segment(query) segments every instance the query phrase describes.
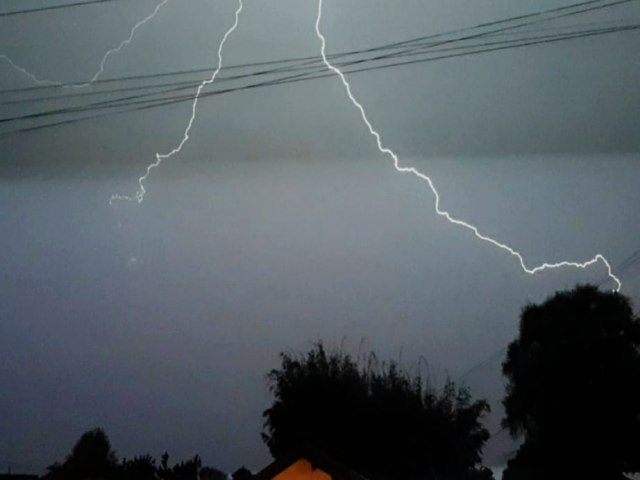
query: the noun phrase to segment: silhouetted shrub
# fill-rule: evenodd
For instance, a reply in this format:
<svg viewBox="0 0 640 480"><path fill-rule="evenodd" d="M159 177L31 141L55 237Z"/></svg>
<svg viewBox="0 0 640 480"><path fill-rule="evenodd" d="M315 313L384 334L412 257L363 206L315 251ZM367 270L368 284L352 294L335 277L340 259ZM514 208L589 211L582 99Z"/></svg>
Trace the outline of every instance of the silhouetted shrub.
<svg viewBox="0 0 640 480"><path fill-rule="evenodd" d="M411 376L394 363L380 367L371 362L368 368L362 368L347 354L341 352L327 353L321 342L304 355L281 354L281 367L270 372L268 377L274 398L273 405L264 412L265 426L263 437L273 456L277 458L302 445L309 445L323 451L355 470L372 479L468 479L487 472L479 467L482 446L489 436L479 419L490 409L485 401L472 401L469 392L448 381L442 391L437 391L424 384L419 375Z"/></svg>
<svg viewBox="0 0 640 480"><path fill-rule="evenodd" d="M540 305L529 305L524 308L521 317L519 337L510 344L502 370L508 381L505 405L506 417L503 423L515 434L524 434L525 442L509 464L503 478L521 480L532 478L591 478L603 480L619 479L622 472L637 472L640 468L640 320L634 316L629 300L619 293L603 292L592 286L578 286L574 290L558 293Z"/></svg>

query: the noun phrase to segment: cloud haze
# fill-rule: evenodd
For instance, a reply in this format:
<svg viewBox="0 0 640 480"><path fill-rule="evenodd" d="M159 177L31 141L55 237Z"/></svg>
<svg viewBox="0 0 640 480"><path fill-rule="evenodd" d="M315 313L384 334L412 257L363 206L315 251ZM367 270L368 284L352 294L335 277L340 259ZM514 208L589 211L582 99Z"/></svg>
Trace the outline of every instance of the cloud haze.
<svg viewBox="0 0 640 480"><path fill-rule="evenodd" d="M151 175L144 204L108 206L112 193L134 193L137 179L156 152L171 149L180 138L190 111L187 103L0 138L0 380L5 392L0 399L4 435L0 443L0 463L11 461L36 471L64 456L84 429L103 425L120 455L169 451L175 459L199 452L206 462L231 471L242 463L257 470L269 460L260 439L261 413L270 402L264 376L283 349L303 349L318 337L356 352L361 338L383 358L401 358L411 366L424 354L435 380L458 377L487 357L494 360L464 379L477 395L488 396L497 408L502 394L497 351L515 336L521 306L580 281L600 281L606 275L602 268L524 275L515 260L433 215L433 198L424 184L397 173L378 151L336 78L213 96L203 102L184 152ZM407 161L432 175L448 210L522 251L531 262L581 260L603 252L615 267L637 249L639 190L637 115L639 110L637 33L631 32L353 75L352 86L385 141ZM0 20L1 49L40 76L70 82L89 78L106 48L118 43L157 3L146 0ZM525 13L523 5L497 0L481 7L472 1L437 2L405 1L401 9L389 2L354 0L342 4L327 0L323 28L330 52L363 48ZM168 71L212 65L218 43L231 22L236 3L195 0L187 8L172 2L136 36L135 41L107 63L107 76ZM238 30L230 39L224 57L232 64L319 54L319 43L313 31L316 2L247 2ZM639 17L639 6L634 3L581 18L590 22ZM3 89L27 86L27 81L4 64L0 67ZM638 301L637 269L629 268L622 277L625 293ZM511 444L500 439L489 461L499 464ZM550 0L535 4L539 10L564 4ZM5 115L20 113L25 106L10 105ZM497 429L500 409L488 421Z"/></svg>

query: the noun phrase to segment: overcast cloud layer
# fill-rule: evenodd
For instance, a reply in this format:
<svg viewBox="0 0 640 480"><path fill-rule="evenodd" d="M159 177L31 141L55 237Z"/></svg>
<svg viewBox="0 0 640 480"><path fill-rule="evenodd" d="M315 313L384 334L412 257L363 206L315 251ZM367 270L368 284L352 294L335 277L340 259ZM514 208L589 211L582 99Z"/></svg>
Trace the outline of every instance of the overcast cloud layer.
<svg viewBox="0 0 640 480"><path fill-rule="evenodd" d="M84 429L104 426L121 456L169 451L174 459L200 452L205 462L230 471L243 464L258 470L270 460L259 436L269 397L264 377L282 350L303 349L319 338L357 354L361 338L383 358L396 358L413 368L422 354L429 360L429 374L442 383L448 372L494 402L490 430L499 429L501 386L499 351L516 335L520 307L578 282L601 281L607 275L601 265L585 271L565 270L527 276L513 258L433 215L433 197L424 183L395 172L388 158L380 154L336 78L216 96L203 101L189 141L182 153L153 173L143 205L107 204L112 193L133 194L146 165L179 141L191 107L187 104L111 117L25 134L0 136L0 378L4 393L0 398L0 464L37 472L65 455ZM637 113L640 109L638 33L631 32L353 75L352 86L386 143L407 162L432 175L446 209L521 251L532 265L547 261L582 261L602 252L615 267L638 249L639 184ZM71 82L87 79L95 72L104 51L126 38L132 25L151 11L157 2L141 0L0 19L0 50L42 78ZM364 48L526 13L534 6L504 0L405 2L326 0L323 25L330 52ZM106 77L212 66L219 40L233 21L234 1L189 0L188 5L174 0L137 35L133 43L107 62ZM238 30L229 38L224 61L232 64L320 54L313 28L317 3L279 0L267 2L247 1ZM633 3L573 19L572 23L640 18L640 5ZM1 63L1 89L30 86L28 79ZM498 435L487 448L490 464L502 463L512 444ZM638 265L622 271L623 291L638 303ZM1 116L18 115L25 106L6 105ZM535 10L569 4L550 0L536 3Z"/></svg>

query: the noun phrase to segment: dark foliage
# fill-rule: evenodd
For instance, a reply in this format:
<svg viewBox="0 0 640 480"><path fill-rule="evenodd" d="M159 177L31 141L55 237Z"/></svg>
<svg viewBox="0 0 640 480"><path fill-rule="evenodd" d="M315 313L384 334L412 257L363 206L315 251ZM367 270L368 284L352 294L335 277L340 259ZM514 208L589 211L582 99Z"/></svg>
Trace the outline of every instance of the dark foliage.
<svg viewBox="0 0 640 480"><path fill-rule="evenodd" d="M72 480L101 479L108 480L115 479L118 472L118 463L108 437L102 429L98 428L85 432L79 439L63 464L56 463L48 468L47 478L55 480Z"/></svg>
<svg viewBox="0 0 640 480"><path fill-rule="evenodd" d="M160 478L164 480L199 480L198 477L201 466L201 460L197 454L191 459L177 463L172 469L164 469L161 473Z"/></svg>
<svg viewBox="0 0 640 480"><path fill-rule="evenodd" d="M249 480L251 479L253 475L252 474L247 468L243 466L237 470L233 473L232 478L234 480Z"/></svg>
<svg viewBox="0 0 640 480"><path fill-rule="evenodd" d="M199 473L199 480L227 480L228 477L227 474L217 469L210 467L203 467Z"/></svg>
<svg viewBox="0 0 640 480"><path fill-rule="evenodd" d="M48 467L48 471L44 478L48 480L221 480L226 478L226 474L212 468L202 467L200 458L197 454L191 459L169 466L169 454L165 452L161 457L159 466L151 455L147 454L118 462L107 436L102 429L96 428L83 434L74 447L71 453L62 464L56 463Z"/></svg>
<svg viewBox="0 0 640 480"><path fill-rule="evenodd" d="M156 476L157 468L155 459L148 454L135 457L131 460L123 459L121 466L121 478L124 480L156 480Z"/></svg>
<svg viewBox="0 0 640 480"><path fill-rule="evenodd" d="M491 478L490 472L479 466L481 449L489 434L479 421L489 408L485 401L473 402L467 390L455 386L450 380L440 393L425 385L419 376L412 376L392 363L388 367L362 368L348 355L340 352L328 353L319 342L305 355L281 354L282 366L269 373L270 388L275 398L271 407L264 412L265 430L263 437L273 456L277 458L302 445L311 445L371 479L450 479Z"/></svg>
<svg viewBox="0 0 640 480"><path fill-rule="evenodd" d="M504 480L538 478L597 478L602 480L619 479L622 472L637 472L640 468L640 320L634 316L629 300L619 293L604 293L591 286L578 286L574 290L556 294L541 305L529 305L522 310L519 337L510 344L502 372L508 378L507 394L504 403L506 411L504 425L510 428L512 434L524 434L525 442L509 464Z"/></svg>

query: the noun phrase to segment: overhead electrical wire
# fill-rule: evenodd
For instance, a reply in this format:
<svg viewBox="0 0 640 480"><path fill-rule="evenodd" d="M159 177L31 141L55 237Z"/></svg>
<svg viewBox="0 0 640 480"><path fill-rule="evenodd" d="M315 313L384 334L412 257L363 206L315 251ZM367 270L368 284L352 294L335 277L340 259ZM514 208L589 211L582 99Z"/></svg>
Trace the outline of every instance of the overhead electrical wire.
<svg viewBox="0 0 640 480"><path fill-rule="evenodd" d="M122 107L129 109L119 112L143 110L192 100L192 94L178 95L170 97L150 98L192 88L194 83L188 82L181 82L177 85L167 89L101 101L81 106L69 107L27 114L0 119L0 124L74 113L81 113L94 110L98 111L111 110ZM449 53L432 57L413 59L379 65L345 69L345 73L349 74L427 62L513 48L521 47L623 31L627 31L640 29L640 23L629 26L563 35L548 36L544 38L529 39L517 42L493 42L492 46L486 43L480 49L477 45L471 49L467 47L466 51ZM327 77L328 74L315 71L304 71L304 72L242 86L223 89L218 89L202 94L201 97L205 98L217 95L268 86L279 85ZM21 131L29 131L99 117L113 112L103 112L96 116L69 119L62 122L54 122L0 133L4 135ZM346 62L340 66L347 67L365 63L359 60L354 62ZM160 86L145 87L147 90L162 87ZM240 78L258 75L252 74ZM448 50L460 50L458 48Z"/></svg>
<svg viewBox="0 0 640 480"><path fill-rule="evenodd" d="M502 40L482 42L478 44L449 47L431 50L425 53L443 53L443 55L369 67L347 70L348 73L353 73L391 67L411 63L419 63L503 49L584 37L630 30L640 29L640 23L638 24L568 33L529 37L515 40ZM97 92L84 92L75 96L93 96L107 93L144 90L152 90L156 88L169 87L164 90L150 92L96 102L79 106L56 109L0 119L0 124L5 122L38 118L45 116L92 110L118 107L124 104L133 106L159 102L188 99L191 95L158 99L140 100L148 97L190 89L195 83L191 81L182 81L165 84L160 84L149 86L137 86ZM286 73L302 72L295 74L264 82L228 89L219 89L208 93L213 95L263 86L313 79L322 77L315 68L305 67L292 67L288 68L238 75L221 78L219 83L226 81L237 80L275 73ZM365 61L359 60L336 63L343 68L378 61L382 59L376 58ZM404 58L425 55L424 51L416 52L403 52L391 58ZM22 99L5 102L5 104L29 102L36 99ZM40 100L55 100L56 96L50 96Z"/></svg>
<svg viewBox="0 0 640 480"><path fill-rule="evenodd" d="M192 94L176 95L171 97L149 98L160 95L165 95L191 88L195 85L191 82L179 82L166 89L101 101L79 106L61 108L0 119L0 124L68 114L89 112L93 110L99 114L58 121L1 132L0 135L37 130L91 119L113 114L171 105L192 100ZM495 51L592 36L640 29L640 23L621 27L602 29L565 35L558 35L508 42L493 42L493 46L486 42L480 46L466 47L466 51L448 53L431 57L406 60L371 66L364 66L361 60L339 64L350 74L434 61ZM212 96L263 87L316 79L327 77L327 73L315 71L304 71L304 72L241 86L214 90L202 94L200 98L207 98ZM219 80L233 80L266 74L266 73L253 74ZM141 87L148 90L165 86L165 85ZM111 111L122 107L129 107L125 110ZM359 68L344 68L359 64ZM458 50L461 48L452 48L451 50ZM140 90L138 86L132 90Z"/></svg>
<svg viewBox="0 0 640 480"><path fill-rule="evenodd" d="M445 43L467 40L484 36L508 34L510 30L516 29L521 32L526 31L523 27L537 24L543 21L550 21L567 16L572 16L599 9L608 8L622 4L631 2L636 0L588 0L569 5L488 22L481 23L476 25L428 35L365 49L351 51L328 55L328 60L335 60L345 56L395 49L409 45L414 47L427 46L420 42L468 32L526 19L535 18L527 22L473 34L469 36L457 37L443 41ZM319 56L310 56L225 66L225 70L287 63L312 61L318 65L322 65ZM152 77L168 76L186 73L199 73L211 71L211 66L194 70L148 74L95 80L92 85L119 81L141 79ZM59 89L60 85L41 85L0 91L0 94L32 90ZM574 10L582 7L587 7L581 10ZM429 46L436 46L430 42ZM552 15L549 19L546 15Z"/></svg>
<svg viewBox="0 0 640 480"><path fill-rule="evenodd" d="M567 6L495 21L464 28L374 47L335 54L330 57L347 73L351 74L483 53L640 29L640 23L619 25L621 21L584 24L530 29L534 25L630 2L635 0L620 0L605 2L592 0ZM43 86L0 91L0 104L11 105L55 101L63 99L78 99L115 94L127 94L114 98L1 118L0 123L11 125L29 120L38 120L61 116L76 116L0 132L1 135L38 130L124 112L145 110L191 100L192 94L177 94L195 86L196 81L183 80L132 86L129 82L171 78L203 72L208 69L194 69L184 71L159 73L98 80L96 84L97 89L73 94L55 95L55 91L39 97L14 98L21 93L48 92L55 87ZM219 82L237 82L253 78L280 75L275 78L267 78L254 83L226 88L220 88L201 94L203 98L239 91L316 79L328 76L318 57L300 57L296 58L229 66L226 71L249 70L219 78ZM14 97L2 102L2 95ZM110 88L116 82L125 86ZM608 26L586 29L604 24ZM140 90L144 93L129 94ZM534 35L545 31L550 33ZM488 25L495 28L486 30ZM98 87L107 86L103 91Z"/></svg>
<svg viewBox="0 0 640 480"><path fill-rule="evenodd" d="M42 7L38 7L30 9L14 10L12 11L0 12L0 17L5 17L19 15L38 13L54 10L64 9L83 6L95 4L108 3L115 1L116 0L85 0L71 3L52 5Z"/></svg>
<svg viewBox="0 0 640 480"><path fill-rule="evenodd" d="M617 275L627 274L629 270L636 266L640 265L640 250L636 250L621 262L617 265L615 270ZM601 278L595 285L599 287L607 282L609 278L607 277L605 278Z"/></svg>
<svg viewBox="0 0 640 480"><path fill-rule="evenodd" d="M94 82L94 87L107 87L90 90L74 91L58 94L54 92L38 96L30 96L0 100L0 105L7 105L44 102L69 98L77 98L106 95L105 94L158 88L170 86L190 86L198 84L201 80L185 80L130 86L111 87L107 84L118 82L124 84L138 80L151 80L169 77L177 77L206 72L211 69L204 68L105 79L101 79ZM574 35L593 35L613 33L634 28L639 24L619 25L621 20L616 21L596 22L580 25L571 25L558 32L559 27L534 30L529 30L521 33L557 32L558 37L567 36L559 39L570 39ZM314 63L258 71L247 74L228 75L220 78L217 83L256 76L314 68L318 66L319 60L315 57L311 57ZM18 96L25 93L39 93L44 90L51 90L51 85L0 90L0 96ZM290 59L228 66L225 70L246 69L254 66L288 64L300 59ZM505 43L528 40L553 39L554 35L550 34L546 37L536 36L500 41L496 40L491 44ZM422 54L428 50L423 50L408 51L396 53L390 58L397 58ZM520 32L513 32L488 33L487 37L496 38L514 36ZM441 51L471 48L479 45L468 44L439 50L433 49L429 50L430 53ZM335 59L362 53L364 51L354 51L334 55ZM369 58L365 61L378 61L388 57ZM586 26L602 26L597 29L585 29ZM301 60L307 60L306 56Z"/></svg>

